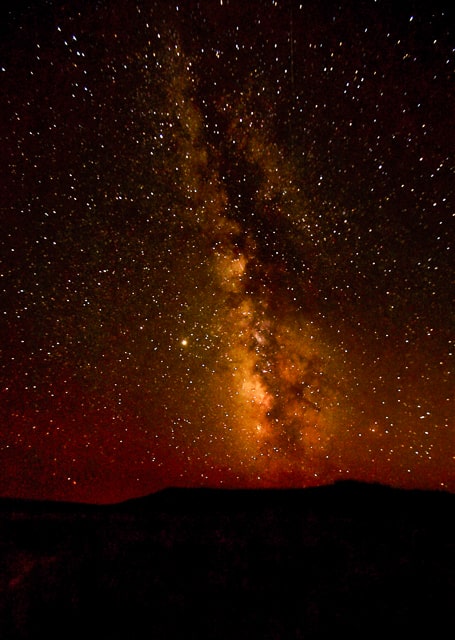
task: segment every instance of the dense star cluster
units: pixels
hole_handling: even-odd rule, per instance
[[[1,103],[0,364],[0,491],[2,495],[107,502],[147,493],[166,486],[309,486],[348,477],[402,486],[455,490],[453,244],[454,230],[453,131],[455,42],[448,8],[424,3],[202,0],[67,4],[54,0],[4,10],[0,52]]]

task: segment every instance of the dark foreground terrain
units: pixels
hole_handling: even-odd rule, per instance
[[[262,491],[168,490],[146,498],[106,507],[4,500],[0,502],[0,639],[134,639],[211,638],[215,639],[330,638],[345,634],[347,638],[412,637],[453,637],[455,618],[455,494],[407,491],[354,483],[341,483],[333,486],[302,490]]]

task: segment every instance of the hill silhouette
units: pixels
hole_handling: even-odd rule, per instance
[[[251,490],[171,489],[116,505],[103,506],[14,500],[0,500],[0,638],[9,640],[39,638],[149,638],[153,639],[188,638],[330,638],[337,634],[371,638],[410,633],[415,630],[438,638],[438,629],[453,628],[455,584],[454,532],[453,518],[455,495],[442,492],[409,491],[353,482],[344,482],[329,486],[298,490]]]

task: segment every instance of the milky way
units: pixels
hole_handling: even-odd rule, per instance
[[[4,8],[1,59],[1,233],[0,490],[2,495],[105,502],[119,500],[169,486],[308,486],[350,477],[400,486],[455,490],[455,459],[453,357],[453,98],[454,42],[448,10],[412,3],[356,3],[203,1],[134,3],[125,1],[72,8],[59,3],[34,3],[26,10]]]

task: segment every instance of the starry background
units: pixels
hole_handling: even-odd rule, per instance
[[[406,487],[455,490],[453,257],[454,39],[449,3],[202,0],[120,2],[28,2],[2,6],[0,57],[1,106],[0,257],[0,495],[110,503],[172,485],[228,487],[305,487],[348,477]]]

